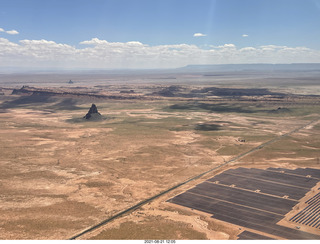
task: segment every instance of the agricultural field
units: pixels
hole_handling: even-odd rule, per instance
[[[238,239],[239,235],[258,236],[263,234],[215,218],[210,214],[167,201],[205,181],[230,169],[251,168],[262,170],[269,168],[297,169],[306,167],[320,170],[320,91],[318,85],[319,73],[293,80],[281,73],[281,78],[253,74],[243,74],[238,78],[227,74],[216,77],[193,74],[179,74],[139,76],[73,76],[74,84],[66,83],[70,79],[66,74],[54,77],[41,75],[0,76],[0,166],[0,239],[67,239],[77,236],[77,239]],[[172,189],[109,222],[83,234],[81,232],[171,188]],[[94,103],[101,115],[100,120],[87,120],[83,118]],[[305,192],[294,199],[299,202]],[[288,211],[295,206],[288,204]],[[278,236],[266,236],[277,240]],[[286,235],[283,239],[291,239]]]

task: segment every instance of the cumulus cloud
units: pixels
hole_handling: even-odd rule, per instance
[[[107,44],[109,43],[105,40],[100,40],[97,38],[93,38],[90,40],[80,42],[80,44],[87,45],[96,45]]]
[[[248,35],[247,34],[243,34],[242,37],[248,37]]]
[[[239,48],[233,44],[227,44],[216,46],[210,46],[203,49],[196,45],[184,44],[150,46],[137,41],[125,42],[110,42],[96,38],[80,42],[80,47],[75,47],[70,45],[47,40],[20,40],[18,43],[12,42],[4,38],[0,38],[0,66],[30,67],[37,68],[41,67],[60,68],[168,68],[174,68],[184,66],[190,64],[216,64],[239,63],[281,63],[304,62],[320,62],[320,51],[303,47],[294,47],[271,45],[267,45],[256,47],[245,47]]]
[[[224,44],[223,46],[219,46],[219,48],[233,48],[237,47],[233,44]]]
[[[6,33],[10,35],[15,35],[19,34],[19,32],[15,30],[11,30],[7,31],[2,28],[0,28],[0,32],[2,32]]]
[[[202,37],[206,36],[206,34],[200,33],[196,33],[192,36],[195,37]]]
[[[15,35],[19,34],[19,32],[15,30],[9,30],[11,31],[6,31],[6,33],[11,35]]]

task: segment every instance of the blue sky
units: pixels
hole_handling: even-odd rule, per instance
[[[197,55],[197,48],[202,60],[190,59],[190,63],[198,63],[273,62],[293,62],[295,54],[298,62],[320,62],[320,0],[0,0],[0,39],[0,52],[6,53],[0,61],[0,65],[19,66],[18,53],[24,58],[28,55],[34,56],[34,66],[38,65],[40,61],[42,66],[64,67],[89,67],[84,62],[77,65],[60,61],[59,54],[66,51],[59,48],[59,44],[66,48],[69,55],[77,53],[84,49],[92,49],[92,55],[97,55],[97,45],[110,58],[114,52],[123,54],[124,50],[132,53],[130,57],[118,55],[114,67],[106,61],[102,68],[123,68],[128,64],[124,61],[129,58],[133,61],[140,62],[144,55],[154,61],[154,66],[164,67],[164,63],[169,59],[169,51],[175,49],[170,67],[186,64],[186,52],[179,56],[184,62],[178,60],[177,53],[188,48],[189,55]],[[137,45],[131,49],[125,44],[129,42],[138,42],[144,46],[143,54]],[[232,55],[239,55],[240,49],[247,54],[247,59],[236,58],[232,61]],[[37,59],[41,55],[40,51],[46,49],[43,54],[49,54],[51,61],[47,58]],[[279,55],[272,56],[270,52],[264,57],[267,46]],[[159,58],[166,57],[160,62],[156,62],[156,52],[160,52]],[[122,43],[122,50],[109,43]],[[285,51],[287,60],[278,56]],[[210,49],[215,51],[204,54]],[[291,48],[291,57],[287,52]],[[29,52],[35,49],[35,55]],[[14,48],[19,49],[16,54]],[[51,53],[55,50],[56,54]],[[149,67],[143,66],[137,68]]]

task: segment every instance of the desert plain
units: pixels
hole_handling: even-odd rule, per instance
[[[80,239],[210,239],[235,240],[246,229],[229,223],[211,218],[209,214],[170,203],[167,200],[226,170],[239,167],[265,169],[270,167],[292,169],[309,167],[320,170],[320,71],[299,72],[229,72],[216,74],[188,73],[152,73],[123,75],[109,74],[0,74],[0,239],[69,239],[76,236]],[[91,231],[77,235],[109,218],[183,182],[187,182],[159,196]],[[93,103],[103,117],[96,121],[83,119]],[[307,232],[320,235],[320,230],[305,228]],[[278,236],[266,235],[277,240]]]

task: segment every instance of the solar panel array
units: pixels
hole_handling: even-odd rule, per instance
[[[234,169],[230,169],[221,173],[181,194],[167,201],[211,214],[213,218],[269,234],[287,239],[320,239],[320,235],[311,234],[298,229],[278,225],[277,222],[284,218],[286,214],[292,210],[299,202],[320,180],[320,170],[309,168],[290,170],[279,168],[259,169],[240,168]],[[306,215],[311,211],[320,211],[320,194],[309,200],[309,207],[298,216],[296,220],[303,222],[305,217],[305,223],[311,224],[317,226],[319,219],[316,214]],[[242,238],[254,238],[255,235],[248,233],[244,233]],[[260,235],[259,239],[267,239],[267,236]]]
[[[305,203],[309,204],[302,210],[290,219],[290,221],[301,224],[320,229],[320,193],[318,193],[308,200]]]

